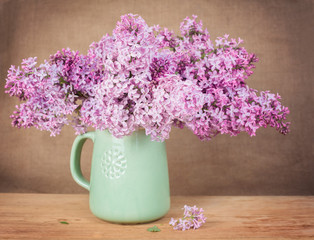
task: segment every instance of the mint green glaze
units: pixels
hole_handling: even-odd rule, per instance
[[[90,209],[95,216],[108,221],[120,223],[138,223],[147,222],[159,219],[167,213],[170,207],[169,181],[166,151],[164,143],[156,142],[150,140],[150,136],[146,136],[144,130],[139,130],[131,135],[118,139],[114,137],[107,131],[101,131],[91,132],[78,136],[74,141],[71,154],[71,172],[74,179],[79,185],[90,191]],[[82,147],[86,139],[91,139],[94,143],[91,171],[90,184],[82,175],[80,164],[80,159]]]

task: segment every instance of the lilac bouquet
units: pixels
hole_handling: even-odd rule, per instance
[[[98,42],[93,42],[85,56],[66,48],[58,52],[38,66],[35,58],[23,59],[21,67],[10,66],[6,82],[6,93],[19,98],[22,102],[11,117],[13,126],[27,128],[32,126],[42,130],[50,131],[52,136],[59,134],[63,126],[71,123],[77,134],[84,133],[89,126],[99,130],[107,130],[116,137],[126,136],[143,127],[152,140],[162,141],[168,138],[172,125],[181,128],[186,127],[203,140],[208,140],[220,133],[234,136],[245,130],[252,137],[259,127],[272,126],[285,135],[289,130],[289,123],[284,121],[289,112],[288,108],[281,105],[279,95],[266,91],[258,93],[255,89],[249,88],[246,82],[258,60],[255,54],[250,54],[240,45],[242,40],[229,39],[228,35],[217,38],[213,43],[207,30],[203,28],[201,21],[197,22],[196,16],[184,19],[180,26],[181,36],[177,36],[166,28],[162,29],[158,26],[149,27],[139,15],[128,14],[121,17],[111,35],[106,35]]]

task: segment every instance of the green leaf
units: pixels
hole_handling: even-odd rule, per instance
[[[60,221],[61,224],[70,224],[68,222],[64,221]]]
[[[64,84],[69,85],[70,83],[65,80],[61,75],[59,78],[59,82],[61,85]]]
[[[152,232],[160,232],[161,231],[155,224],[155,226],[148,228],[147,231]]]

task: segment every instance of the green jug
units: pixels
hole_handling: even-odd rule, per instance
[[[139,223],[148,222],[159,219],[167,213],[170,207],[170,196],[168,170],[165,143],[152,141],[146,135],[144,130],[138,130],[131,135],[120,138],[116,138],[107,131],[100,131],[90,132],[77,136],[72,146],[70,167],[72,175],[75,181],[81,186],[89,190],[89,203],[91,212],[99,218],[107,221],[119,223]],[[87,139],[91,139],[94,143],[90,180],[89,183],[82,175],[80,161],[81,151],[84,143]]]

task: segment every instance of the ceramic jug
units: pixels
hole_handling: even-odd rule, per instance
[[[70,164],[72,176],[77,183],[89,191],[89,203],[91,212],[97,217],[111,222],[122,223],[140,223],[147,222],[159,219],[167,213],[170,207],[169,181],[166,151],[164,142],[159,142],[151,141],[149,136],[146,135],[144,130],[138,130],[131,135],[120,138],[116,138],[107,131],[100,131],[90,132],[77,136],[72,147]],[[91,139],[94,143],[91,167],[90,182],[83,177],[80,165],[80,158],[83,145],[87,139]]]

